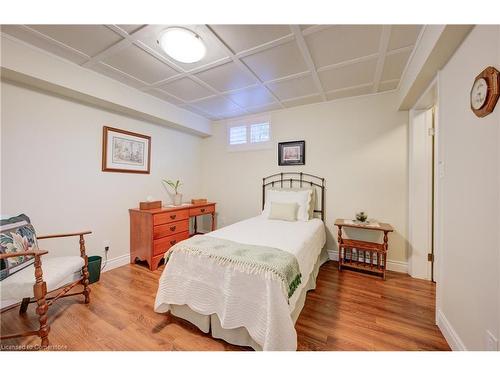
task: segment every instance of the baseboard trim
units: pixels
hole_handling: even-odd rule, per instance
[[[443,335],[450,347],[454,351],[464,351],[468,350],[454,329],[441,310],[437,310],[437,325],[441,331]]]
[[[407,262],[391,260],[389,258],[387,261],[387,270],[408,274],[408,264]],[[338,256],[338,250],[329,249],[327,250],[330,261],[331,260],[338,261],[339,257]]]
[[[130,254],[125,254],[123,255],[112,259],[108,259],[108,260],[105,267],[102,271],[103,272],[109,271],[116,268],[129,264],[130,260]]]

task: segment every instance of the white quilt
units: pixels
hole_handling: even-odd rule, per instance
[[[247,244],[275,247],[294,254],[298,260],[303,282],[295,292],[288,303],[282,292],[280,282],[265,278],[260,275],[251,275],[235,270],[229,266],[222,266],[217,263],[181,252],[172,254],[160,278],[155,304],[155,312],[168,312],[171,305],[188,305],[192,310],[205,315],[217,314],[223,328],[227,329],[245,327],[253,339],[265,350],[296,350],[297,340],[295,328],[290,314],[293,310],[326,240],[324,224],[321,220],[315,219],[305,222],[290,222],[275,220],[269,220],[262,215],[222,228],[206,235]]]

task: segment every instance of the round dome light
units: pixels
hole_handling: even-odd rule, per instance
[[[166,28],[160,35],[158,42],[160,46],[169,56],[178,61],[184,63],[192,63],[200,61],[206,55],[206,49],[205,45],[199,36],[191,30],[179,27]]]

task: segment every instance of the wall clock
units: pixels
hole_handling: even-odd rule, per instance
[[[476,77],[470,93],[470,103],[472,111],[479,117],[484,117],[493,111],[500,95],[500,73],[496,68],[489,66]]]

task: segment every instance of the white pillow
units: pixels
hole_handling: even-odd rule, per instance
[[[313,219],[314,217],[314,210],[316,209],[317,195],[317,191],[318,190],[313,187],[309,186],[304,186],[306,187],[272,187],[271,191],[272,190],[281,191],[311,191],[311,198],[310,203],[308,208],[309,216],[309,220]],[[307,185],[306,181],[303,185]]]
[[[297,203],[287,203],[271,202],[271,207],[269,217],[270,221],[271,220],[297,221],[297,213],[298,207]]]
[[[312,190],[292,191],[287,191],[273,190],[271,189],[266,191],[266,200],[263,213],[264,217],[269,218],[271,202],[286,203],[297,203],[298,207],[297,216],[297,220],[302,221],[309,221],[309,209],[311,201],[312,194]]]

